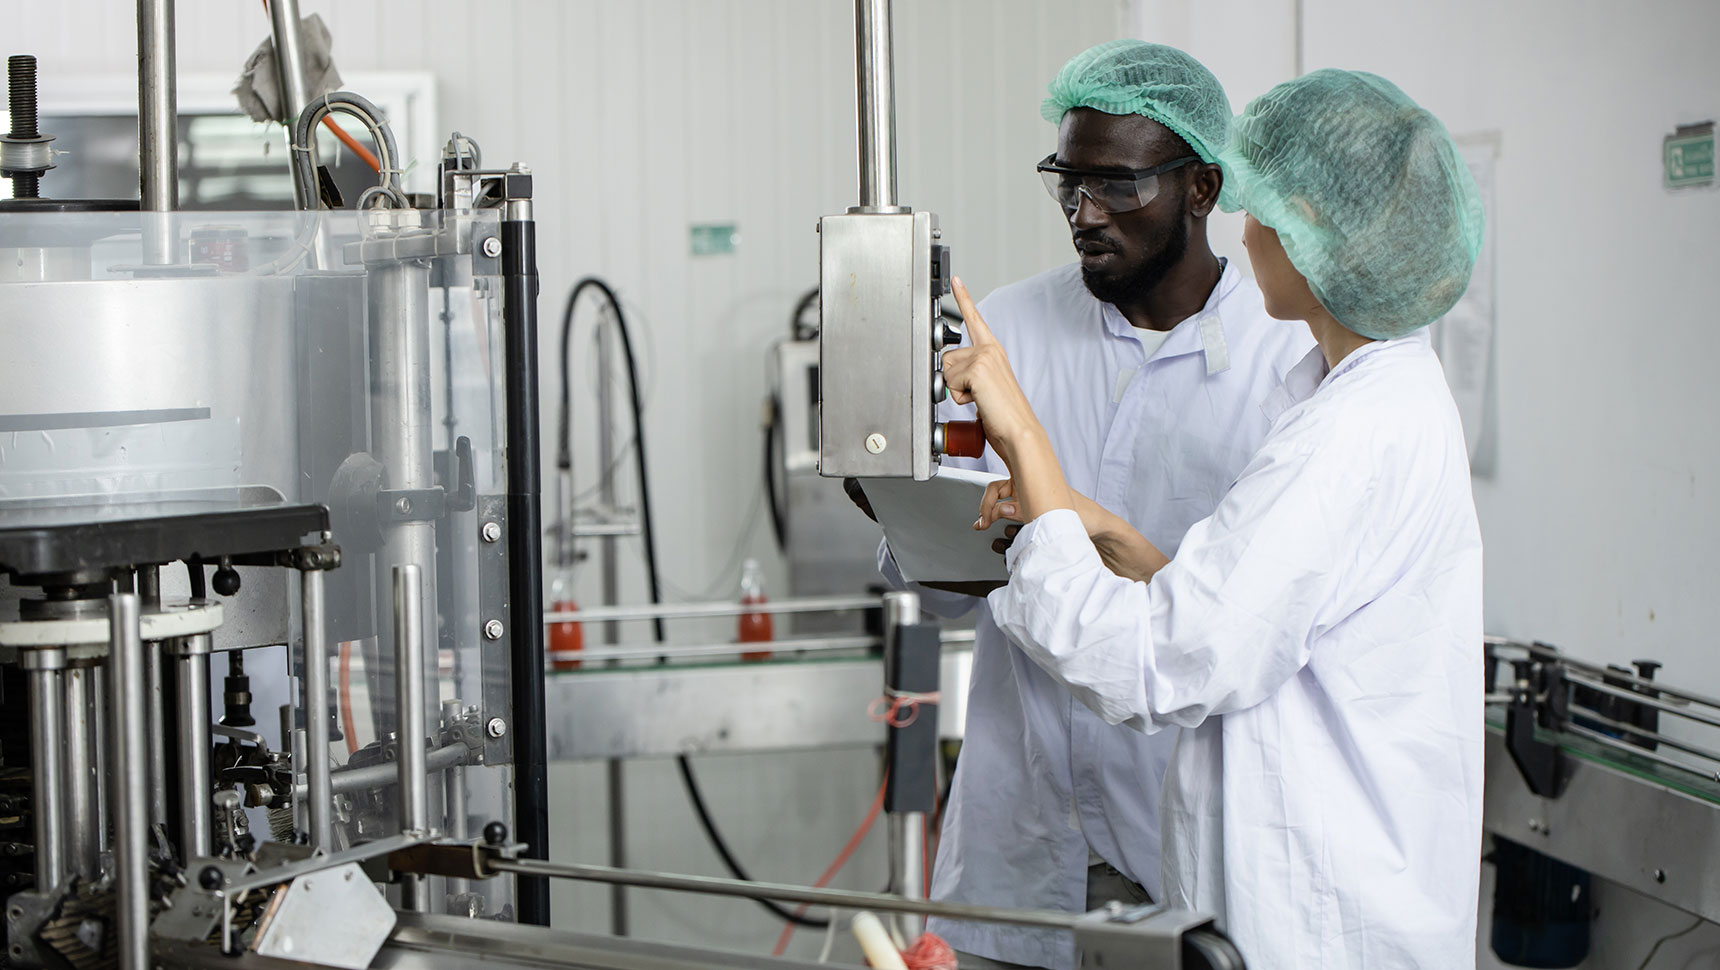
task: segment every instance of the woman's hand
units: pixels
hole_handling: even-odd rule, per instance
[[[1045,434],[1013,373],[1006,353],[980,316],[960,278],[954,280],[953,289],[969,338],[970,345],[945,351],[942,356],[942,371],[952,399],[957,404],[976,403],[980,423],[988,441],[1003,460],[1013,468],[1015,448],[1027,437]]]
[[[1129,579],[1146,581],[1168,562],[1167,558],[1148,540],[1123,519],[1081,493],[1068,488],[1069,507],[1076,511],[1086,531],[1105,564],[1112,572]],[[988,483],[982,502],[980,516],[972,528],[982,532],[1001,519],[1020,524],[1023,520],[1013,478]],[[992,548],[1000,554],[1006,553],[1020,529],[1019,524],[1006,527],[1004,537],[995,541]]]

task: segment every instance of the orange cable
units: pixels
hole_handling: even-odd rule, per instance
[[[339,711],[349,757],[356,753],[358,748],[355,722],[351,701],[351,664],[353,641],[341,641],[339,653],[339,672],[338,683]]]
[[[864,820],[829,867],[814,884],[813,888],[824,888],[848,861],[867,835],[882,808],[888,780],[888,772],[881,784]],[[773,956],[782,956],[798,925],[791,922],[786,925],[773,950]],[[803,915],[808,908],[808,904],[803,904],[796,910],[796,915]]]

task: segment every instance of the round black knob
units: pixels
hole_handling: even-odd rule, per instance
[[[942,347],[954,347],[960,344],[962,337],[961,332],[945,323],[941,328]]]
[[[230,597],[236,594],[241,586],[241,578],[238,572],[230,565],[222,564],[213,575],[212,586],[216,593],[222,596]]]
[[[508,839],[508,827],[502,821],[493,821],[484,826],[483,835],[485,843],[492,846],[502,846]]]
[[[198,875],[199,884],[204,890],[212,892],[219,890],[224,886],[225,882],[224,876],[218,867],[211,865],[203,868]]]
[[[1661,662],[1650,660],[1636,660],[1632,662],[1637,670],[1637,676],[1648,681],[1653,679],[1657,670],[1663,666]]]

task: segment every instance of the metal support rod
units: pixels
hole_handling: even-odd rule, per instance
[[[169,219],[156,214],[172,212],[178,208],[177,127],[174,0],[137,0],[139,103],[139,160],[141,209],[144,213],[145,262],[153,264],[172,263],[175,258],[175,231]]]
[[[94,768],[96,783],[94,816],[97,833],[98,856],[110,849],[108,798],[114,784],[109,729],[108,686],[110,682],[105,664],[90,668],[91,700],[91,718],[95,760]]]
[[[542,582],[541,476],[539,447],[537,313],[539,285],[532,203],[528,197],[507,200],[501,225],[506,418],[506,462],[509,558],[508,618],[515,776],[515,838],[526,844],[532,858],[548,859],[549,849],[546,712],[544,690],[545,665]],[[550,923],[549,886],[544,879],[521,878],[515,882],[519,921],[546,926]]]
[[[99,786],[97,752],[100,747],[93,686],[96,666],[81,665],[69,668],[64,674],[64,735],[66,799],[66,864],[70,873],[91,879],[99,875],[101,817],[97,797]]]
[[[773,900],[848,909],[862,909],[983,922],[1062,929],[1072,929],[1084,914],[1039,910],[1018,910],[979,905],[906,899],[890,894],[805,887],[710,877],[679,875],[590,865],[554,863],[523,859],[514,860],[496,859],[485,862],[493,871],[629,885],[634,887]]]
[[[466,791],[466,772],[463,764],[450,768],[444,775],[445,830],[448,837],[457,840],[465,840],[468,836],[468,825]],[[452,699],[442,703],[443,728],[454,728],[460,723],[464,707],[459,699]],[[450,896],[469,891],[469,879],[449,879],[447,889]]]
[[[893,207],[897,205],[893,66],[890,0],[855,0],[859,185],[859,200],[861,209]]]
[[[27,650],[21,655],[28,674],[31,721],[31,751],[33,770],[32,807],[35,823],[35,877],[37,891],[47,893],[59,886],[67,872],[64,789],[66,768],[61,744],[66,722],[62,681],[66,655],[62,648]]]
[[[117,786],[113,797],[119,965],[122,970],[149,970],[149,875],[148,852],[150,837],[149,798],[152,768],[147,740],[148,671],[154,651],[145,647],[141,637],[139,598],[135,594],[120,593],[110,596],[110,648],[109,659],[114,761]]]
[[[613,310],[606,306],[596,331],[597,352],[598,468],[607,469],[614,467],[613,394],[610,363],[613,353]],[[609,864],[617,869],[626,867],[626,769],[622,759],[610,758],[605,765],[606,820]],[[614,609],[619,599],[617,537],[610,535],[600,538],[601,572],[601,610]],[[627,887],[614,883],[610,888],[610,933],[618,937],[628,936],[630,931]],[[606,508],[614,508],[616,503],[615,476],[605,473],[599,482],[599,502]],[[603,642],[610,646],[619,643],[619,622],[612,618],[603,621]]]
[[[867,595],[790,598],[755,604],[745,604],[737,602],[710,602],[614,606],[602,605],[576,611],[546,612],[543,619],[546,624],[562,622],[581,622],[585,623],[666,619],[728,617],[751,613],[837,612],[880,608],[881,597]]]
[[[1543,659],[1559,663],[1569,669],[1607,678],[1626,686],[1638,686],[1650,690],[1661,697],[1687,701],[1720,710],[1720,699],[1672,686],[1662,681],[1650,680],[1625,671],[1612,669],[1573,658],[1548,645],[1515,641],[1504,637],[1486,636],[1483,641],[1490,646],[1500,646],[1522,650]],[[1632,699],[1638,699],[1638,695],[1632,695]]]
[[[282,100],[280,121],[290,129],[308,103],[308,90],[303,68],[302,47],[300,37],[300,17],[298,0],[269,0],[269,12]],[[301,204],[301,208],[314,207]]]
[[[384,762],[355,768],[347,768],[331,771],[331,794],[342,795],[377,788],[397,786],[399,779],[399,765]],[[454,742],[427,752],[426,768],[429,773],[438,773],[468,763],[472,751],[463,742]],[[304,792],[308,797],[308,785]]]
[[[307,752],[308,821],[311,845],[326,852],[333,851],[334,835],[329,753],[331,714],[328,683],[329,659],[324,598],[324,574],[318,570],[300,571],[301,598],[304,656],[303,700],[306,708]]]
[[[891,874],[891,888],[906,899],[924,898],[924,816],[919,811],[892,812],[888,818],[887,832]],[[900,658],[900,632],[903,627],[919,623],[921,615],[919,594],[908,591],[893,591],[883,595],[885,684],[894,686],[897,681]],[[923,930],[924,918],[911,914],[904,914],[898,917],[903,935],[911,941]]]
[[[1568,683],[1581,686],[1604,694],[1645,706],[1674,716],[1681,717],[1712,727],[1720,728],[1720,720],[1662,700],[1656,697],[1616,687],[1606,683],[1598,677],[1593,678],[1567,670],[1564,677]]]
[[[1605,746],[1627,753],[1632,756],[1655,762],[1668,767],[1702,775],[1703,770],[1693,765],[1676,760],[1592,729],[1573,723],[1565,726],[1564,730],[1574,735],[1583,737]],[[1720,772],[1709,771],[1708,777],[1720,782]]]
[[[1655,731],[1618,721],[1587,708],[1577,708],[1573,716],[1592,722],[1610,730],[1640,738],[1714,762],[1720,762],[1720,752],[1685,742]],[[1628,743],[1628,739],[1619,739],[1627,742],[1626,750],[1647,751],[1638,745]],[[1712,774],[1714,768],[1708,767],[1705,772]],[[1690,770],[1698,770],[1698,766],[1690,765]]]
[[[184,638],[173,645],[176,669],[178,725],[175,733],[179,771],[180,849],[186,859],[210,856],[212,832],[211,717],[208,662],[213,638],[207,633]]]
[[[398,727],[397,733],[398,777],[400,792],[401,830],[406,833],[423,833],[429,829],[429,801],[425,739],[424,677],[425,655],[423,612],[422,570],[415,564],[393,566],[393,601]],[[422,880],[414,877],[403,883],[403,899],[406,909],[428,913],[429,903]]]
[[[166,766],[166,701],[161,650],[153,648],[145,653],[141,661],[145,668],[146,698],[147,747],[151,765]],[[152,825],[167,826],[168,819],[167,773],[162,769],[151,773],[149,780],[149,817]],[[147,594],[140,593],[140,611],[142,602],[148,602]]]

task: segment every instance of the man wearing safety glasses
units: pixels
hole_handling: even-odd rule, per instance
[[[1216,154],[1224,148],[1231,111],[1223,89],[1209,71],[1181,50],[1135,41],[1102,44],[1071,59],[1052,82],[1041,113],[1058,126],[1057,149],[1037,169],[1068,221],[1080,261],[996,290],[978,308],[1005,349],[1074,489],[1091,496],[1172,556],[1188,526],[1209,515],[1268,432],[1259,404],[1314,344],[1307,331],[1270,320],[1256,285],[1210,251],[1205,230],[1223,181]],[[1175,732],[1149,735],[1103,722],[1013,645],[993,622],[983,600],[943,590],[922,590],[922,604],[947,616],[980,609],[963,749],[944,818],[932,892],[933,898],[977,904],[1076,911],[1159,896],[1159,795]],[[961,967],[1026,966],[1073,970],[1076,955],[1068,932],[933,920],[932,928],[961,952]],[[945,461],[1004,472],[991,451],[980,462]],[[902,580],[885,546],[880,567],[899,586]],[[943,419],[970,417],[972,409],[945,403]]]

